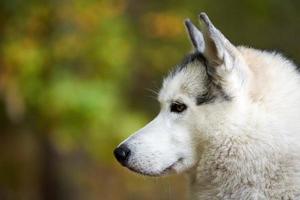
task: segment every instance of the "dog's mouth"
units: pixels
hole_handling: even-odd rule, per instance
[[[170,171],[175,171],[174,167],[179,163],[181,163],[183,160],[183,158],[180,158],[168,167],[166,168],[162,171],[162,175],[168,174]]]
[[[183,158],[180,158],[178,159],[173,163],[169,165],[169,166],[164,169],[160,171],[148,171],[134,168],[134,167],[127,166],[127,168],[136,173],[146,176],[151,176],[155,177],[160,176],[164,176],[169,174],[173,172],[177,172],[175,170],[175,166],[182,162],[183,160]]]

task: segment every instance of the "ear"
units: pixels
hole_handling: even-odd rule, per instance
[[[204,39],[202,34],[198,28],[192,23],[190,19],[186,19],[185,21],[185,25],[189,36],[192,43],[196,51],[201,52],[201,54],[204,50]]]
[[[216,87],[218,92],[223,96],[232,97],[236,97],[244,91],[242,88],[246,87],[248,78],[249,71],[246,63],[242,55],[238,49],[214,26],[208,17],[205,13],[201,13],[199,16],[201,23],[201,30],[203,34],[204,42],[205,46],[202,53],[206,59],[207,63],[207,71],[211,76]]]
[[[203,37],[205,42],[205,47],[203,52],[202,52],[211,67],[214,67],[224,65],[227,70],[230,70],[236,64],[235,62],[239,60],[237,59],[241,56],[239,52],[234,45],[231,44],[228,39],[226,39],[224,35],[214,26],[206,14],[207,13],[201,13],[199,16],[201,22],[201,29],[203,33]]]

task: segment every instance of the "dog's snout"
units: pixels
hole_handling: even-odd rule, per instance
[[[125,145],[122,145],[120,146],[114,150],[114,155],[116,158],[123,166],[126,165],[126,164],[131,153],[130,149]]]

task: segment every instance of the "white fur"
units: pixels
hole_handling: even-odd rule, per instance
[[[201,105],[195,105],[195,96],[205,90],[204,79],[205,69],[201,62],[193,62],[183,69],[165,79],[164,83],[158,98],[161,105],[161,111],[155,119],[124,142],[131,150],[131,155],[128,161],[128,167],[137,172],[148,175],[162,175],[174,172],[180,173],[184,171],[190,177],[191,199],[195,200],[232,199],[300,199],[300,125],[299,121],[300,109],[300,76],[293,64],[281,55],[244,47],[234,48],[233,59],[225,62],[216,69],[224,71],[217,72],[225,79],[224,90],[234,96],[232,100],[226,101],[219,99],[212,103]],[[182,113],[176,113],[170,112],[170,103],[178,100],[185,103],[188,108]],[[222,53],[228,53],[227,47],[221,45]],[[234,70],[228,69],[226,63]]]

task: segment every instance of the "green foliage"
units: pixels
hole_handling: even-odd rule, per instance
[[[66,185],[73,185],[60,179],[69,180],[74,184],[78,182],[79,186],[71,186],[82,195],[77,199],[86,199],[87,195],[93,199],[100,199],[96,185],[102,184],[101,195],[109,199],[123,199],[124,195],[105,195],[114,193],[109,188],[124,185],[129,179],[113,162],[112,149],[123,139],[141,127],[155,115],[155,100],[147,97],[151,95],[146,89],[156,89],[163,74],[167,73],[189,50],[189,42],[186,37],[183,22],[184,18],[189,17],[195,20],[199,11],[206,11],[217,26],[236,44],[247,44],[266,49],[279,49],[299,61],[299,53],[298,36],[300,32],[299,19],[299,1],[293,0],[286,1],[272,0],[241,1],[235,0],[223,1],[217,0],[189,1],[103,0],[44,1],[34,0],[1,0],[0,5],[0,134],[0,149],[0,163],[0,200],[13,196],[17,199],[41,199],[43,192],[34,192],[43,181],[49,181],[46,176],[49,172],[48,165],[61,170],[53,175]],[[159,190],[160,186],[155,183],[145,183],[144,188],[136,191],[135,186],[141,184],[141,180],[134,178],[126,190],[128,199],[157,199],[159,195],[168,198],[167,192]],[[109,185],[97,182],[94,175],[98,173],[114,182]],[[65,167],[74,169],[64,173],[60,174]],[[11,158],[4,152],[14,152]],[[58,154],[50,154],[52,148]],[[78,164],[79,160],[87,164]],[[21,165],[25,166],[23,170],[19,169]],[[55,157],[61,159],[56,163]],[[1,196],[3,190],[5,195]]]

